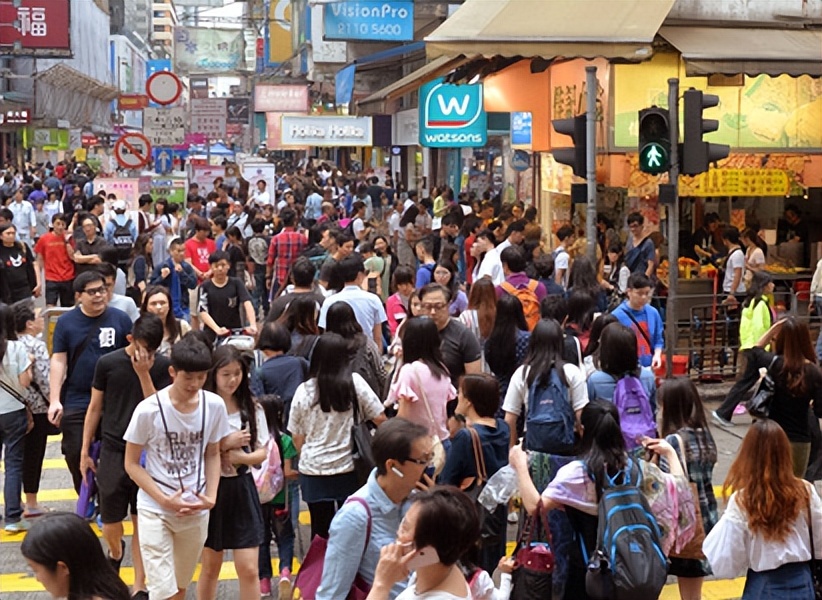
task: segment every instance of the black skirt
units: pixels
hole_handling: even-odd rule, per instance
[[[236,477],[221,477],[217,494],[215,506],[211,509],[205,546],[215,551],[258,547],[264,540],[264,521],[258,493],[251,474],[247,472]]]

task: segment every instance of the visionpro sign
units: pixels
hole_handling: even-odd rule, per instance
[[[324,5],[324,40],[363,40],[396,42],[403,41],[410,41],[414,39],[414,3],[409,1],[379,0],[347,0]]]
[[[441,78],[423,85],[420,89],[420,145],[427,147],[481,147],[487,144],[487,115],[483,106],[483,88],[482,84],[464,85],[446,84]]]

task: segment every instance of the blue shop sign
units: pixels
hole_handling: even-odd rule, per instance
[[[419,95],[420,127],[420,145],[427,147],[453,148],[458,147],[481,147],[487,144],[487,116],[483,104],[483,84],[446,84],[441,77],[421,86]]]
[[[364,40],[394,42],[414,40],[414,3],[410,1],[378,0],[349,0],[324,4],[324,40]]]
[[[511,112],[511,143],[514,145],[530,145],[532,142],[532,114],[529,112]]]

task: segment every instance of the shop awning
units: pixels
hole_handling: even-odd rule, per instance
[[[336,104],[341,105],[348,104],[353,100],[355,75],[358,70],[379,69],[388,63],[395,62],[416,53],[422,53],[425,48],[424,42],[414,42],[394,47],[355,59],[339,69],[335,77],[335,88]]]
[[[651,57],[653,39],[676,0],[466,0],[459,9],[425,39],[428,56],[432,58],[444,55],[479,54],[488,57],[496,55],[553,58],[590,58],[601,57],[631,61],[641,61]]]
[[[461,55],[455,57],[441,56],[393,83],[357,102],[357,114],[364,115],[383,114],[387,113],[386,104],[390,101],[400,97],[428,82],[436,78],[449,73],[455,69],[476,59],[478,55],[467,56]]]
[[[785,74],[796,76],[805,74],[817,77],[822,76],[822,31],[783,29],[668,26],[660,28],[659,34],[680,52],[686,62],[686,75],[735,74],[759,75],[764,74],[775,76]]]
[[[37,80],[68,92],[72,92],[89,96],[99,100],[110,101],[118,97],[120,92],[116,87],[102,83],[91,77],[64,64],[57,64],[33,76]]]

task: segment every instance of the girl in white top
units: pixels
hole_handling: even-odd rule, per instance
[[[808,562],[811,558],[810,528],[813,529],[814,558],[822,559],[822,503],[813,486],[794,476],[790,443],[782,428],[772,420],[757,420],[751,427],[742,444],[726,478],[723,491],[734,489],[724,513],[705,539],[703,549],[715,576],[722,578],[735,578],[746,572],[743,600],[758,598],[790,598],[794,600],[813,600],[815,596]]]
[[[479,522],[474,504],[464,493],[453,487],[436,487],[415,497],[415,501],[404,517],[399,529],[396,543],[383,546],[374,581],[367,600],[388,600],[393,584],[405,580],[412,573],[405,590],[395,600],[472,600],[472,595],[457,560],[475,544],[479,534]]]
[[[761,270],[766,265],[766,258],[762,248],[765,244],[754,229],[749,228],[744,231],[741,236],[742,243],[745,248],[745,271],[744,280],[747,286],[749,284],[754,272]]]
[[[228,414],[229,434],[221,443],[221,475],[215,505],[210,511],[207,537],[202,555],[202,570],[197,586],[198,598],[202,600],[215,599],[224,550],[231,549],[239,582],[239,598],[259,598],[258,549],[263,540],[263,514],[255,484],[250,471],[251,466],[261,464],[267,457],[267,447],[269,432],[263,409],[253,400],[249,386],[248,366],[239,351],[233,346],[223,345],[214,352],[212,367],[204,388],[219,395],[225,403]]]

